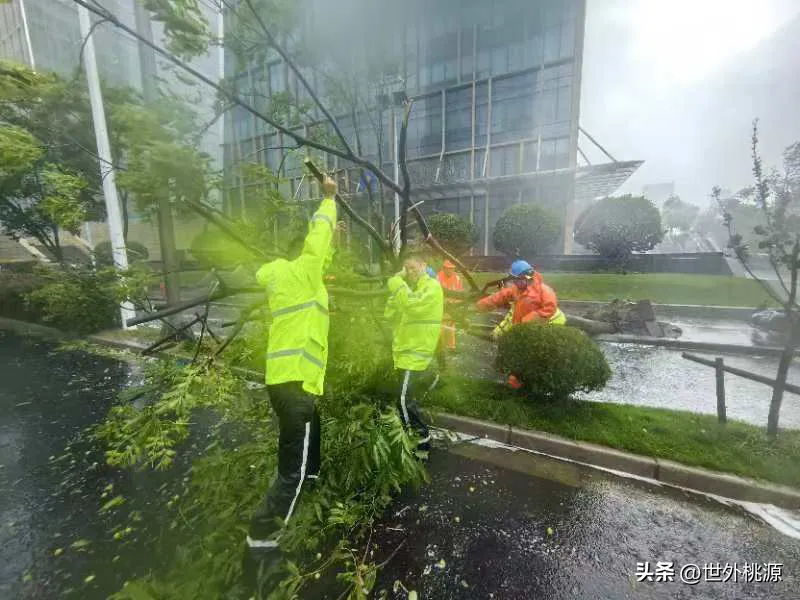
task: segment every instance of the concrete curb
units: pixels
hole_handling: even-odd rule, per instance
[[[722,306],[689,305],[673,304],[652,304],[653,308],[658,316],[671,317],[704,318],[724,320],[735,320],[748,321],[753,313],[757,312],[759,308]],[[608,303],[595,301],[561,300],[558,305],[567,312],[585,310],[601,307]]]
[[[574,441],[550,434],[501,425],[446,413],[435,413],[435,424],[464,434],[486,438],[506,444],[560,458],[627,473],[671,485],[741,501],[772,504],[785,509],[800,509],[800,490],[790,487],[756,481],[732,475],[684,465],[676,462],[633,454],[594,444]]]

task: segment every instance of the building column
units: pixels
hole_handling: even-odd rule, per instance
[[[575,218],[575,178],[577,167],[577,153],[580,119],[580,108],[582,69],[582,64],[584,44],[586,5],[586,0],[581,0],[578,4],[575,25],[574,72],[571,94],[569,156],[570,179],[567,188],[567,194],[565,208],[563,253],[571,256],[573,249],[573,234]]]
[[[483,225],[484,231],[484,256],[489,256],[489,212],[490,190],[489,186],[487,186],[485,195],[484,200],[484,221]]]

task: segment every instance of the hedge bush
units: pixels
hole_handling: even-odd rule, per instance
[[[84,267],[64,267],[60,268],[41,268],[36,271],[40,286],[24,295],[28,310],[39,316],[38,320],[70,333],[84,334],[115,326],[118,314],[118,293],[119,284],[116,272],[113,268],[95,271]]]
[[[111,242],[107,240],[96,245],[94,249],[94,255],[98,267],[113,266],[113,260]],[[126,246],[128,263],[132,264],[136,262],[144,261],[149,258],[149,251],[143,244],[137,241],[127,241]]]
[[[562,227],[561,217],[553,211],[534,204],[519,204],[510,207],[504,211],[495,226],[492,237],[495,248],[504,254],[512,258],[522,257],[530,259],[549,251],[559,238]]]
[[[28,305],[25,300],[25,296],[45,283],[37,273],[16,272],[4,270],[0,272],[0,316],[27,321],[39,321],[42,315],[37,312],[35,308]]]
[[[599,390],[605,386],[611,375],[611,370],[601,350],[584,332],[570,326],[555,326],[537,323],[529,323],[515,326],[498,340],[497,367],[501,372],[514,375],[521,380],[524,389],[530,396],[541,399],[562,400],[569,398],[574,392]]]
[[[479,236],[477,229],[472,223],[452,213],[438,213],[428,217],[427,222],[429,227],[434,236],[445,249],[458,256],[464,255],[478,242]]]

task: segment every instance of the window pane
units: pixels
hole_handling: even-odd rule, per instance
[[[482,146],[486,144],[487,139],[488,97],[488,86],[485,82],[476,86],[475,90],[476,106],[476,114],[475,121],[476,137],[475,142],[477,146]]]
[[[475,150],[475,161],[474,166],[475,178],[478,179],[488,175],[488,169],[485,175],[483,171],[485,160],[486,154],[485,150]]]
[[[561,31],[560,27],[551,27],[545,31],[544,52],[544,61],[547,62],[555,61],[559,58],[560,48],[560,35]]]
[[[492,142],[500,142],[532,136],[534,125],[532,98],[535,90],[537,73],[530,72],[496,80],[493,84],[492,129]]]
[[[555,160],[556,164],[555,168],[565,168],[569,166],[569,138],[563,137],[556,140],[555,153]]]
[[[461,77],[465,80],[471,80],[473,76],[473,28],[470,24],[469,26],[462,26],[461,39]]]
[[[284,75],[283,63],[273,63],[268,66],[269,73],[270,91],[273,94],[284,91],[285,84],[283,75]]]
[[[471,87],[448,91],[446,98],[446,149],[449,151],[469,148],[471,141],[471,105],[472,91]]]
[[[524,155],[523,172],[536,172],[537,154],[537,149],[538,145],[537,142],[529,142],[525,144],[524,151]]]
[[[556,121],[557,106],[557,91],[554,89],[549,89],[542,92],[539,99],[540,101],[540,124],[545,125],[553,123]]]
[[[524,54],[524,63],[526,67],[531,67],[538,66],[542,63],[543,49],[543,36],[537,34],[532,38],[525,41],[523,50]]]
[[[441,129],[442,125],[441,102],[441,94],[433,94],[417,101],[414,105],[409,119],[408,138],[408,156],[413,158],[423,155],[434,154],[441,151]]]
[[[575,21],[570,20],[562,23],[561,36],[560,57],[563,58],[573,57],[575,40]]]
[[[555,122],[564,122],[569,120],[570,112],[571,88],[567,86],[563,86],[558,89],[558,101]]]
[[[556,168],[556,141],[552,139],[544,140],[542,142],[540,162],[540,170],[550,170]]]
[[[492,74],[495,75],[505,74],[508,70],[507,47],[501,47],[492,49]]]

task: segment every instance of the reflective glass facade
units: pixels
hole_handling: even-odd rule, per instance
[[[349,45],[343,51],[331,40],[330,53],[349,52],[355,57],[384,52],[392,66],[390,76],[403,78],[407,94],[414,99],[408,127],[407,158],[415,194],[425,201],[424,210],[454,212],[472,220],[482,233],[478,253],[492,253],[491,230],[504,208],[519,202],[540,202],[563,213],[568,232],[576,166],[581,61],[585,0],[435,0],[400,3],[378,0],[349,12],[345,1],[333,12],[325,12],[325,0],[307,0],[307,30],[319,35],[319,23],[353,29]],[[228,162],[255,152],[267,166],[278,168],[283,151],[270,149],[290,144],[243,110],[233,110],[225,149]],[[278,57],[240,73],[230,64],[228,75],[236,78],[240,92],[262,109],[268,106],[271,95],[285,91],[302,98],[302,87]],[[401,112],[387,106],[368,133],[361,132],[362,152],[391,175],[394,169],[393,124]],[[295,196],[302,172],[300,157],[296,154],[285,159],[285,176],[295,179],[285,190]],[[374,97],[397,90],[397,85],[382,87],[376,82],[364,82]],[[354,125],[346,115],[339,124],[355,147]],[[306,75],[319,90],[323,79],[311,69]],[[355,32],[371,30],[373,39],[365,42]],[[355,193],[360,176],[350,177]],[[349,167],[339,161],[331,160],[332,166]]]

